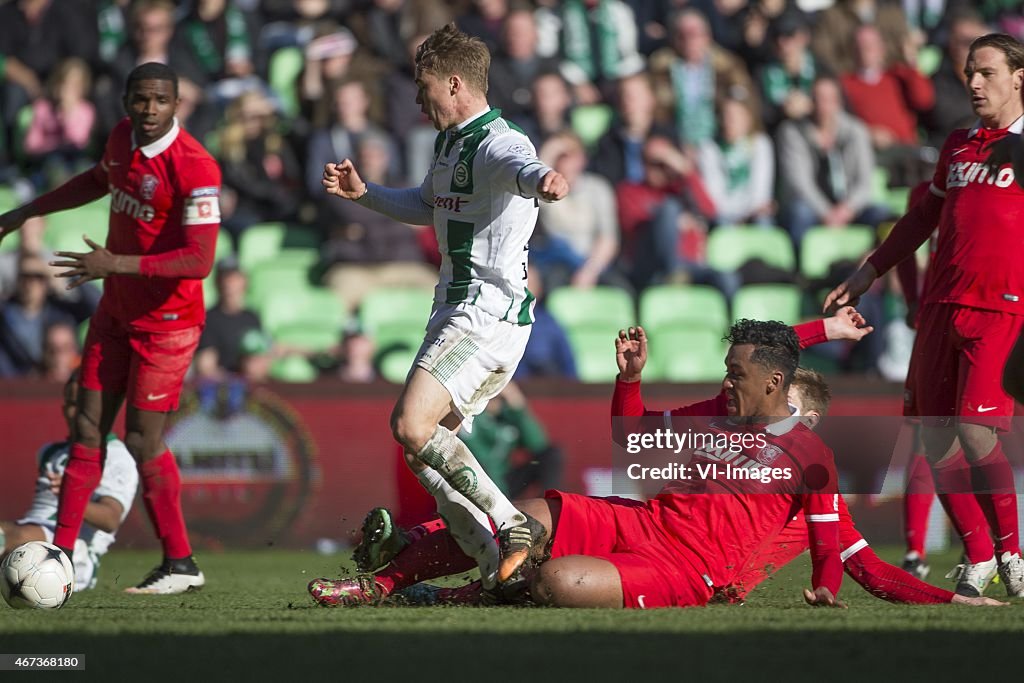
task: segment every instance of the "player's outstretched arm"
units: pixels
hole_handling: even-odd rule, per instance
[[[8,235],[19,230],[27,219],[77,207],[91,202],[107,194],[106,172],[98,165],[74,177],[62,185],[26,204],[0,215],[0,243]]]
[[[569,185],[565,178],[557,171],[551,170],[544,175],[540,180],[537,187],[537,192],[540,198],[545,201],[552,202],[563,199],[569,193]]]
[[[823,319],[826,336],[829,341],[840,340],[858,341],[875,330],[872,326],[868,325],[866,319],[852,306],[842,306],[833,316]]]
[[[841,307],[854,306],[858,303],[860,298],[872,285],[879,274],[870,262],[865,262],[856,272],[835,288],[827,296],[824,303],[823,309],[826,314],[835,314]]]
[[[819,587],[812,591],[806,588],[803,589],[803,595],[806,603],[812,606],[821,607],[847,608],[847,605],[842,601],[836,598],[828,588],[824,587]]]
[[[345,199],[356,200],[362,197],[368,190],[368,186],[361,178],[353,163],[349,158],[337,163],[326,163],[321,183],[328,194],[338,196]]]
[[[433,221],[433,204],[427,202],[430,177],[429,172],[421,187],[398,189],[389,188],[363,181],[349,158],[341,162],[326,164],[322,181],[326,193],[353,201],[359,201],[362,205],[397,221],[411,225],[430,225]]]
[[[647,338],[644,329],[637,325],[626,330],[619,330],[615,341],[616,355],[616,360],[619,371],[619,379],[624,382],[640,382],[642,372],[647,360]]]

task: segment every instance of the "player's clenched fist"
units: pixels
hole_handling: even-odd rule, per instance
[[[322,180],[322,184],[328,194],[336,195],[346,199],[355,200],[360,198],[366,192],[367,188],[349,158],[339,163],[326,163]]]
[[[619,377],[622,381],[631,382],[639,381],[647,359],[647,338],[642,326],[632,327],[627,330],[620,330],[615,341],[616,349],[616,359],[619,370]]]
[[[550,202],[557,201],[565,197],[569,191],[569,185],[565,178],[559,172],[552,170],[543,176],[538,184],[538,192],[543,200]]]

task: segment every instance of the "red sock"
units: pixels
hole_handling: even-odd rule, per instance
[[[410,539],[414,542],[432,533],[446,528],[444,519],[438,518],[418,525],[409,530]]]
[[[995,537],[995,552],[1000,556],[1005,552],[1020,554],[1018,527],[1017,501],[1012,469],[1005,456],[1001,443],[997,441],[996,445],[987,456],[971,465],[971,478],[977,500]]]
[[[971,474],[962,450],[940,465],[932,468],[939,499],[962,541],[968,562],[977,563],[990,560],[995,553],[987,531],[987,526],[983,512],[971,488]]]
[[[148,514],[158,537],[163,547],[164,556],[169,559],[179,559],[191,556],[192,551],[188,538],[180,503],[181,480],[179,471],[173,455],[169,450],[152,460],[142,463],[139,468],[142,481],[143,499]]]
[[[917,552],[921,557],[925,557],[925,542],[929,515],[935,492],[935,485],[931,470],[925,457],[919,454],[912,456],[912,460],[908,470],[908,477],[906,494],[904,498],[904,513],[905,535],[907,552]]]
[[[398,554],[389,565],[375,575],[375,581],[388,593],[399,590],[423,581],[474,569],[477,565],[475,560],[465,555],[443,524],[430,522],[421,526],[425,529],[432,529]]]
[[[78,443],[73,443],[70,450],[70,456],[61,482],[54,542],[60,548],[73,549],[79,534],[87,505],[102,476],[102,454],[100,448],[90,448]]]

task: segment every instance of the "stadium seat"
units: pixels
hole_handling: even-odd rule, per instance
[[[318,375],[318,371],[306,358],[296,355],[289,355],[272,362],[268,376],[275,380],[288,383],[309,383],[315,381]]]
[[[872,172],[872,202],[880,204],[884,204],[888,193],[889,173],[884,167],[876,166]]]
[[[375,365],[378,369],[380,375],[384,380],[396,384],[403,384],[415,359],[419,347],[418,345],[410,350],[402,348],[392,348],[384,353],[378,353],[375,359]]]
[[[853,224],[840,229],[826,226],[815,226],[806,233],[801,244],[801,273],[808,279],[819,279],[824,277],[833,263],[844,260],[858,261],[870,251],[875,244],[875,232],[870,226]]]
[[[729,345],[722,339],[722,332],[709,329],[694,328],[689,325],[659,329],[657,334],[651,336],[649,343],[649,357],[657,372],[657,379],[675,382],[712,382],[721,381],[724,375],[724,359]]]
[[[632,299],[626,291],[614,287],[598,286],[587,289],[580,289],[572,287],[563,287],[553,290],[547,298],[546,305],[550,313],[566,330],[587,328],[591,329],[598,328],[614,332],[636,322]]]
[[[280,101],[285,116],[290,119],[298,115],[299,105],[296,89],[296,82],[303,69],[304,63],[304,56],[302,50],[297,47],[285,47],[277,50],[270,57],[268,69],[268,82],[271,89]]]
[[[587,148],[592,147],[610,127],[613,119],[614,113],[612,108],[605,104],[593,104],[589,105],[583,105],[572,108],[570,115],[570,124],[572,129]]]
[[[362,329],[368,335],[376,339],[384,332],[399,329],[416,330],[420,342],[433,304],[433,290],[425,288],[378,288],[364,297],[360,305],[359,318]]]
[[[311,252],[314,261],[318,258],[319,236],[314,230],[301,226],[290,226],[279,222],[254,224],[242,232],[239,242],[239,262],[242,269],[247,271],[262,262],[277,258],[283,253],[289,253],[294,250],[301,252],[308,258]]]
[[[308,267],[301,264],[295,264],[286,262],[268,261],[255,266],[247,273],[249,277],[247,300],[248,305],[255,309],[259,310],[269,293],[277,291],[294,293],[304,291],[312,288],[309,279]]]
[[[218,233],[215,250],[214,265],[210,273],[203,281],[204,302],[207,309],[211,308],[217,304],[218,298],[216,283],[217,264],[218,264],[233,253],[232,239],[229,233],[222,228]]]
[[[647,288],[641,295],[639,305],[639,321],[651,334],[668,326],[693,326],[721,333],[727,328],[729,323],[727,305],[724,295],[716,288],[705,285],[660,285]]]
[[[340,330],[338,326],[331,323],[303,319],[299,321],[287,322],[277,325],[272,335],[275,342],[289,347],[311,352],[324,352],[338,345],[340,338]]]
[[[78,252],[87,251],[88,247],[82,238],[83,234],[99,244],[105,245],[109,221],[109,201],[100,200],[71,210],[56,212],[45,217],[46,225],[43,235],[44,243],[53,251],[73,251]]]
[[[790,325],[799,323],[802,296],[799,288],[794,285],[769,284],[765,285],[749,285],[740,288],[733,300],[733,319],[777,320]]]
[[[911,187],[894,187],[887,190],[884,203],[890,210],[894,216],[901,217],[906,213],[908,206]]]
[[[614,332],[610,333],[604,330],[594,329],[571,329],[566,332],[574,355],[579,381],[589,383],[606,383],[614,381],[618,371],[615,359],[614,342]]]
[[[920,73],[928,77],[933,76],[938,70],[942,60],[943,55],[942,50],[939,46],[929,44],[921,47],[918,52],[917,59],[917,68]]]
[[[16,191],[12,187],[5,185],[0,185],[0,213],[4,213],[17,207],[20,203]]]
[[[757,258],[772,266],[788,271],[794,271],[796,261],[792,241],[787,233],[781,228],[750,225],[744,226],[723,226],[713,229],[709,234],[707,246],[707,265],[721,271],[735,271],[748,261]]]
[[[282,326],[301,323],[317,325],[333,330],[336,340],[344,324],[344,315],[341,302],[330,290],[310,287],[305,289],[283,289],[270,291],[263,300],[259,310],[263,326],[271,336],[276,338],[279,330]]]

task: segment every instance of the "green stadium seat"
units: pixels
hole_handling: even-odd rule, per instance
[[[306,291],[312,288],[309,279],[309,271],[308,267],[285,262],[269,261],[256,265],[247,273],[249,277],[247,302],[251,308],[260,309],[267,296],[272,292],[286,292],[293,293]]]
[[[767,264],[790,272],[795,269],[796,261],[792,242],[788,234],[780,227],[748,226],[723,226],[716,228],[710,232],[707,245],[707,265],[721,271],[735,271],[751,259],[759,258]]]
[[[658,369],[657,378],[674,382],[714,382],[721,381],[724,375],[724,359],[729,345],[722,339],[722,332],[708,329],[695,328],[688,325],[659,329],[657,335],[652,335],[649,342],[649,361]]]
[[[432,308],[434,293],[432,289],[422,288],[378,288],[364,297],[360,305],[359,318],[362,329],[368,335],[378,341],[378,350],[380,346],[379,340],[382,334],[394,335],[394,330],[416,330],[420,342],[422,340],[426,324]],[[417,341],[416,348],[420,345]]]
[[[314,230],[301,226],[291,226],[279,223],[261,223],[252,225],[241,234],[239,245],[239,262],[242,269],[247,271],[262,262],[277,259],[283,254],[290,254],[293,250],[303,255],[299,259],[312,259],[306,263],[310,265],[318,259],[319,237]]]
[[[304,67],[304,56],[302,50],[297,47],[285,47],[274,51],[269,60],[268,73],[268,80],[270,88],[277,96],[281,102],[283,111],[287,118],[293,118],[298,114],[299,106],[296,90],[296,82]]]
[[[875,203],[881,204],[885,203],[888,191],[889,179],[889,172],[883,167],[877,166],[873,169],[872,176],[872,198]]]
[[[587,383],[608,383],[614,381],[618,371],[615,359],[614,334],[603,330],[583,328],[567,330],[567,335],[574,354],[579,381]]]
[[[340,338],[340,329],[335,324],[308,320],[281,323],[276,326],[272,335],[275,342],[290,347],[312,352],[324,352],[338,345]]]
[[[937,72],[941,63],[943,55],[940,46],[928,44],[921,47],[918,52],[917,59],[917,68],[919,72],[926,76],[931,77]]]
[[[572,287],[562,287],[552,291],[546,301],[546,306],[554,318],[566,329],[594,329],[611,330],[611,334],[636,322],[633,301],[628,293],[618,287],[598,286],[587,289],[580,289]]]
[[[801,244],[801,273],[808,279],[819,279],[824,277],[833,263],[844,260],[858,261],[870,251],[875,243],[875,231],[869,226],[853,224],[840,229],[826,226],[816,226],[808,230]]]
[[[0,213],[4,213],[17,207],[20,203],[16,191],[12,187],[5,185],[0,185]]]
[[[758,320],[776,320],[791,325],[796,324],[800,319],[802,294],[800,289],[794,285],[774,284],[750,285],[739,288],[733,300],[733,313],[734,319],[748,318]]]
[[[647,288],[641,295],[639,305],[639,321],[649,332],[654,333],[667,326],[687,326],[698,327],[722,333],[728,326],[729,322],[726,298],[720,291],[713,287],[705,285],[660,285]]]
[[[276,339],[278,329],[285,325],[301,323],[314,324],[333,329],[335,338],[339,335],[344,323],[344,315],[341,302],[330,290],[310,287],[305,289],[274,290],[267,293],[260,307],[260,317],[264,328]]]
[[[403,384],[415,359],[419,347],[418,345],[411,350],[393,348],[384,353],[378,355],[375,363],[382,378],[387,381],[396,384]]]
[[[317,369],[304,357],[297,355],[289,355],[274,361],[271,365],[269,374],[272,379],[282,382],[291,383],[310,383],[316,380],[318,373]]]
[[[605,104],[593,104],[591,105],[583,105],[572,108],[570,115],[570,126],[586,147],[592,147],[610,128],[614,115],[613,108]]]
[[[217,304],[218,300],[216,281],[217,265],[222,261],[233,253],[232,239],[230,234],[222,228],[218,233],[215,250],[214,265],[209,275],[203,281],[204,302],[207,309],[211,308]]]
[[[894,215],[900,217],[906,213],[908,206],[911,187],[895,187],[887,190],[885,197],[884,205],[887,206]]]

